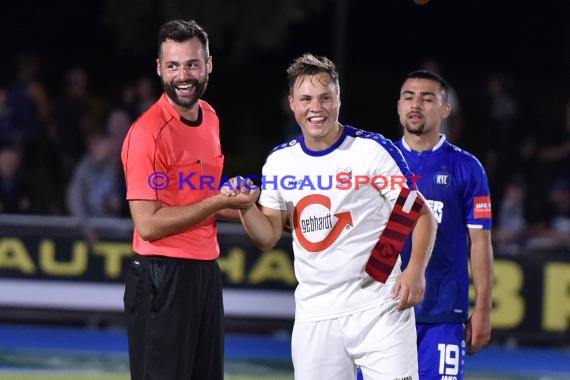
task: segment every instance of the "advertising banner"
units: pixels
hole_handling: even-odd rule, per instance
[[[132,224],[130,220],[105,219],[92,220],[92,228],[97,232],[98,240],[91,246],[84,239],[78,222],[72,218],[58,217],[25,217],[0,215],[0,307],[74,311],[121,312],[123,307],[122,300],[125,279],[131,254]],[[507,256],[495,251],[493,303],[492,319],[494,334],[552,337],[570,341],[570,254],[566,252],[540,252],[536,251],[514,256]],[[219,223],[219,239],[221,251],[219,262],[223,275],[226,314],[230,317],[244,317],[293,320],[294,315],[294,291],[296,284],[290,235],[285,235],[275,248],[264,253],[253,246],[239,223]]]

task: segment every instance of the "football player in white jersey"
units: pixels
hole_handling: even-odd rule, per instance
[[[413,176],[397,148],[383,136],[339,123],[340,91],[338,76],[334,63],[327,58],[304,53],[287,68],[289,84],[289,104],[303,133],[297,139],[275,147],[264,164],[259,204],[240,211],[243,225],[254,243],[262,250],[270,249],[278,242],[288,222],[292,229],[295,272],[299,283],[295,293],[296,307],[292,343],[295,380],[333,379],[338,380],[354,380],[358,365],[366,379],[414,380],[418,378],[415,321],[412,307],[422,301],[425,285],[424,273],[435,238],[436,223],[422,196],[413,189]],[[410,232],[413,239],[412,257],[405,272],[400,271],[400,250]]]

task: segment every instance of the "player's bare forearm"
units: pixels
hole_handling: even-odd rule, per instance
[[[474,287],[476,298],[474,308],[484,311],[490,311],[492,304],[491,305],[493,277],[493,253],[491,241],[491,234],[489,230],[477,229],[470,229],[469,232],[471,243],[470,261]]]
[[[472,315],[469,322],[466,331],[466,339],[469,344],[469,353],[473,354],[490,341],[491,335],[491,320],[492,296],[493,274],[493,255],[490,231],[479,229],[470,229],[469,233],[471,241],[471,251],[470,256],[471,270],[475,295],[475,302]]]
[[[424,273],[433,249],[437,230],[437,223],[432,213],[426,204],[423,204],[420,214],[415,227],[412,233],[412,248],[410,258],[410,262],[408,265],[423,273]]]
[[[251,207],[246,209],[239,210],[243,226],[253,243],[261,250],[265,251],[274,247],[281,237],[287,215],[285,211],[275,210],[260,206],[261,210],[256,204]]]
[[[394,288],[393,297],[399,295],[400,299],[398,309],[401,310],[417,305],[423,300],[425,289],[425,272],[434,244],[437,225],[432,213],[424,203],[420,212],[420,216],[412,233],[412,250],[409,264],[398,280]]]
[[[202,222],[215,214],[221,210],[228,208],[235,208],[248,207],[251,203],[250,197],[246,194],[240,194],[239,197],[227,197],[221,194],[217,195],[189,205],[173,206],[163,206],[160,201],[140,200],[135,200],[129,201],[129,205],[134,222],[136,228],[143,240],[151,241],[175,234]]]
[[[215,215],[218,220],[239,221],[240,221],[240,214],[238,210],[234,209],[225,209],[218,211]]]

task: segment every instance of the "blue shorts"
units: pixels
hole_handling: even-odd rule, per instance
[[[464,334],[465,329],[464,324],[457,323],[439,324],[425,324],[417,323],[418,354],[419,376],[420,380],[463,380],[464,376],[464,360],[466,352],[466,346]]]
[[[455,323],[443,324],[426,324],[416,323],[417,334],[419,377],[420,380],[464,380],[464,360],[466,352],[466,346],[464,338],[464,325]],[[359,370],[357,376],[357,380],[365,380]]]

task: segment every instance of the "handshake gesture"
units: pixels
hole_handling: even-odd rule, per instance
[[[239,175],[230,179],[220,186],[220,194],[226,197],[229,203],[228,208],[239,209],[244,210],[254,206],[258,199],[260,194],[260,187],[255,185],[251,179],[245,179]]]

